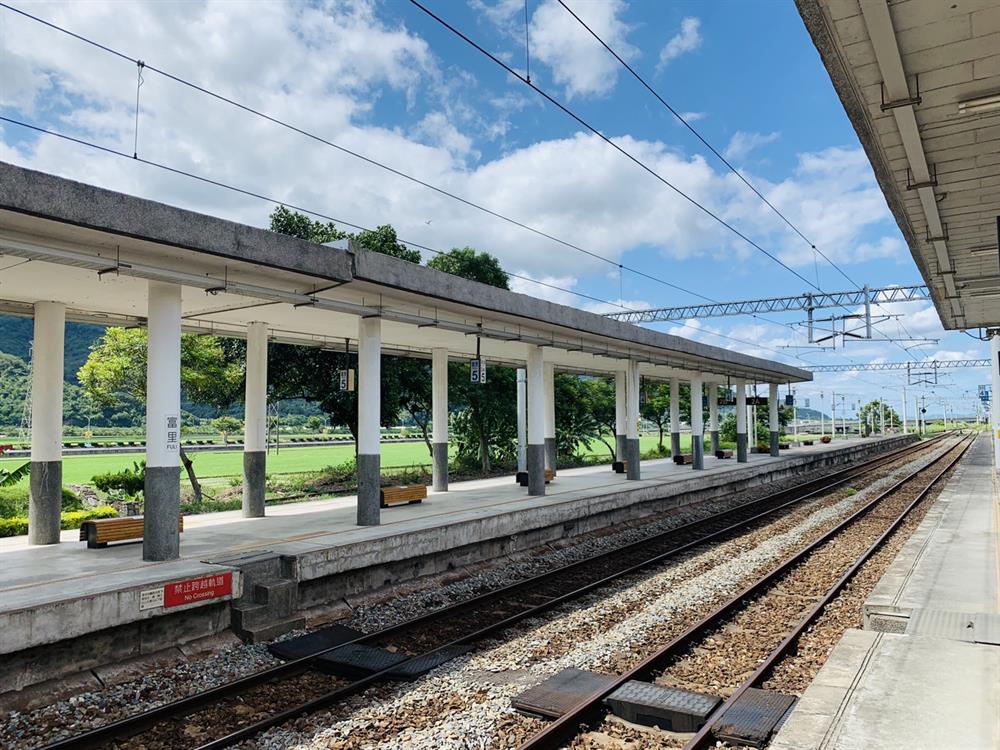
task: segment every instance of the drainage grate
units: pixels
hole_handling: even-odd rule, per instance
[[[696,732],[703,726],[707,718],[721,702],[721,698],[678,688],[668,687],[637,681],[629,681],[608,696],[604,701],[615,715],[629,722],[676,732]]]
[[[764,747],[782,722],[796,701],[795,697],[771,691],[749,688],[731,705],[713,726],[712,731],[717,739],[736,744],[742,744],[760,748]]]
[[[331,625],[305,635],[269,644],[267,649],[277,658],[288,661],[310,656],[338,645],[360,638],[363,634],[359,631],[340,625]]]
[[[613,676],[585,671],[573,668],[568,668],[549,678],[512,699],[512,707],[516,710],[534,716],[553,718],[559,718],[577,704],[597,692],[610,687],[617,678]]]
[[[317,658],[313,666],[324,672],[348,679],[360,679],[374,673],[383,671],[408,659],[407,655],[395,653],[382,649],[360,644],[347,644]]]
[[[392,670],[386,677],[390,678],[411,681],[416,679],[433,669],[457,657],[474,649],[471,645],[457,645],[443,648],[431,654],[419,656]]]

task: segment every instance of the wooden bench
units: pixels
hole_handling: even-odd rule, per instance
[[[380,490],[380,507],[384,508],[396,505],[421,503],[427,496],[427,487],[424,485],[405,485],[401,486],[385,487]]]
[[[615,473],[623,474],[627,473],[628,465],[628,461],[616,461],[612,463],[612,468]]]
[[[526,488],[529,484],[529,472],[525,471],[526,472],[517,472],[516,477],[516,482],[521,486]],[[554,470],[550,469],[544,469],[544,482],[547,484],[554,480],[556,474]]]
[[[790,444],[788,443],[779,443],[779,449],[781,450],[790,448]]]
[[[715,457],[718,459],[731,459],[733,456],[733,450],[717,450],[715,453]]]
[[[144,518],[140,516],[125,516],[127,517],[87,520],[81,524],[79,537],[80,541],[86,541],[88,549],[104,548],[111,542],[134,542],[141,541],[144,535]],[[178,517],[178,531],[183,532],[183,516]]]
[[[675,464],[681,465],[690,464],[693,462],[693,454],[687,453],[688,454],[681,453],[673,456],[673,460]]]
[[[814,441],[810,440],[803,440],[805,441],[801,441],[801,445],[806,446],[812,446],[814,445]]]

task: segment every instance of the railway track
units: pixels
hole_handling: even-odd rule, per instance
[[[783,665],[794,658],[796,644],[866,564],[875,555],[969,449],[976,436],[961,438],[952,448],[889,487],[809,545],[789,557],[606,686],[587,697],[521,745],[519,750],[553,750],[564,747],[585,748],[590,746],[577,738],[601,723],[606,710],[603,699],[631,680],[653,682],[659,685],[722,695],[725,699],[709,714],[700,730],[685,741],[664,733],[660,746],[699,750],[714,746],[713,726],[750,690],[763,689],[789,680],[788,674],[775,677]],[[780,622],[792,622],[791,627],[773,627]]]
[[[331,706],[386,679],[398,679],[399,669],[443,662],[485,638],[529,617],[534,617],[630,574],[634,574],[706,543],[724,540],[776,517],[795,506],[846,487],[850,483],[894,463],[908,460],[937,446],[941,437],[882,454],[869,460],[686,524],[612,551],[606,552],[443,608],[384,630],[353,638],[286,663],[47,745],[44,750],[97,747],[124,743],[152,747],[192,746],[204,750],[228,747],[311,712]],[[318,659],[343,646],[388,647],[409,660],[357,679],[332,680],[311,670]],[[201,735],[182,732],[192,726],[178,720],[203,712],[215,717],[204,723],[222,727],[222,735],[203,742]],[[290,695],[300,700],[295,706],[259,718],[255,705],[287,705]]]

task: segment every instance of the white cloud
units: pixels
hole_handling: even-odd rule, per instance
[[[530,25],[530,45],[532,57],[549,67],[554,81],[565,88],[567,98],[605,95],[614,87],[621,69],[620,63],[604,50],[588,31],[554,0],[546,0],[532,14]],[[637,50],[626,41],[630,28],[619,18],[626,8],[622,0],[602,0],[601,2],[579,3],[574,6],[574,11],[589,27],[626,60],[636,56]]]
[[[702,120],[708,116],[708,113],[702,112],[697,112],[693,111],[691,112],[682,112],[681,115],[682,118],[689,123],[691,123]]]
[[[773,132],[766,134],[737,131],[732,137],[724,151],[725,156],[727,160],[740,160],[745,158],[753,151],[777,140],[780,136],[780,132]]]
[[[702,42],[700,31],[700,19],[693,17],[687,17],[682,20],[681,27],[677,34],[670,38],[664,47],[660,51],[657,71],[660,71],[673,60],[686,53],[691,52],[699,48]]]
[[[472,139],[459,131],[443,112],[433,112],[425,116],[413,129],[412,134],[416,140],[443,148],[459,159],[474,155]]]

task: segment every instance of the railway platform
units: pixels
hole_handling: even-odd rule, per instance
[[[162,563],[143,563],[141,545],[131,544],[89,550],[76,531],[64,532],[62,544],[30,547],[21,539],[0,539],[0,694],[115,661],[151,654],[232,629],[258,641],[300,625],[305,611],[411,578],[447,571],[601,528],[700,502],[722,498],[740,490],[828,466],[844,464],[873,453],[902,446],[912,435],[791,448],[778,457],[752,454],[748,464],[709,458],[703,472],[665,460],[643,461],[643,480],[629,481],[606,466],[560,470],[544,496],[528,497],[511,476],[452,484],[448,493],[431,493],[424,503],[387,509],[380,527],[355,526],[356,498],[346,497],[270,507],[266,518],[244,519],[238,511],[185,517],[180,560]]]
[[[770,746],[772,750],[846,750],[864,747],[905,750],[972,750],[1000,748],[1000,503],[994,480],[989,436],[981,436],[865,602],[863,609],[864,629],[848,629]]]

